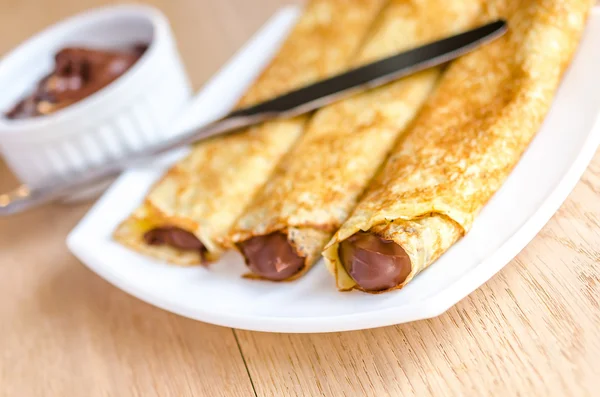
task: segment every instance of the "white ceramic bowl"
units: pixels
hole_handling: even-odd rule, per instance
[[[191,98],[191,87],[183,66],[167,18],[157,10],[144,6],[123,5],[92,10],[65,20],[36,35],[5,56],[0,62],[0,148],[8,165],[22,182],[34,187],[54,177],[64,176],[119,158],[157,142],[174,133],[169,125]],[[105,88],[86,98],[53,114],[28,119],[8,120],[3,114],[35,87],[38,81],[53,68],[54,54],[65,46],[76,45],[97,48],[121,48],[140,42],[150,43],[148,50],[127,72]]]

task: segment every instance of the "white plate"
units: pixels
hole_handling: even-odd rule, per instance
[[[122,247],[110,239],[112,231],[140,202],[151,183],[162,174],[161,168],[132,170],[123,175],[98,202],[68,237],[68,246],[75,255],[92,270],[119,288],[153,305],[184,316],[211,323],[243,329],[276,332],[323,332],[362,329],[402,323],[439,315],[484,283],[504,266],[533,238],[566,198],[584,171],[600,142],[600,125],[597,120],[600,101],[600,12],[596,8],[574,62],[566,75],[552,109],[543,126],[511,176],[478,217],[471,232],[428,269],[402,290],[380,295],[370,295],[359,292],[341,293],[335,289],[334,282],[322,264],[318,264],[307,276],[294,282],[280,284],[242,279],[243,266],[241,257],[232,252],[210,268],[179,268],[155,261]],[[225,111],[248,83],[277,46],[278,40],[297,17],[297,9],[286,9],[275,17],[211,82],[200,94],[194,108],[216,115]],[[194,122],[189,116],[183,124]]]

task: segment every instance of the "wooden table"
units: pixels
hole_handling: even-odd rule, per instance
[[[531,244],[498,275],[442,316],[431,320],[360,332],[305,335],[271,334],[233,330],[181,318],[136,300],[102,280],[79,263],[65,248],[65,236],[89,208],[89,203],[71,207],[54,205],[8,219],[0,219],[0,396],[242,396],[472,395],[573,396],[597,395],[600,384],[600,186],[600,153],[595,159],[565,204]],[[150,2],[163,10],[172,21],[183,56],[196,88],[218,69],[277,8],[290,0],[155,0]],[[56,0],[51,2],[34,0],[0,0],[0,55],[47,25],[85,8],[113,1],[103,0]],[[0,191],[16,183],[4,166],[0,166]]]

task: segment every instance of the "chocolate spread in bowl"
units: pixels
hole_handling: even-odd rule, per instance
[[[64,48],[55,55],[55,65],[54,70],[40,81],[33,92],[19,102],[4,115],[9,119],[22,119],[46,115],[66,107],[91,95],[108,85],[122,75],[137,62],[147,49],[147,45],[137,45],[126,51],[114,51],[73,47]]]

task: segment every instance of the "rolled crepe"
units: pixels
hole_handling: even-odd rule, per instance
[[[189,265],[217,259],[223,250],[223,238],[235,220],[249,203],[258,188],[264,184],[283,154],[287,152],[303,131],[308,115],[292,119],[272,121],[233,135],[213,139],[196,145],[188,156],[170,169],[158,183],[154,185],[141,206],[117,228],[114,234],[116,240],[138,251],[172,263]],[[340,72],[348,66],[384,3],[384,0],[312,0],[308,4],[298,22],[272,61],[238,104],[238,108],[252,105]]]
[[[547,114],[561,78],[577,47],[592,0],[523,0],[514,2],[492,1],[487,6],[486,19],[501,17],[508,19],[509,30],[505,36],[454,62],[442,78],[439,85],[410,130],[396,148],[380,173],[350,217],[337,232],[324,251],[328,268],[335,277],[339,290],[361,289],[370,292],[381,292],[403,287],[417,274],[437,259],[470,229],[475,217],[490,198],[501,186],[517,163]]]
[[[328,240],[350,213],[362,193],[402,133],[417,113],[435,85],[441,70],[437,68],[419,73],[378,88],[357,95],[319,110],[309,123],[307,130],[298,143],[284,158],[266,185],[258,194],[242,217],[237,221],[230,234],[232,241],[244,256],[252,276],[277,281],[298,278],[315,263]],[[364,63],[415,47],[466,29],[481,15],[482,1],[472,0],[449,1],[441,0],[414,1],[392,0],[383,10],[355,64]]]

